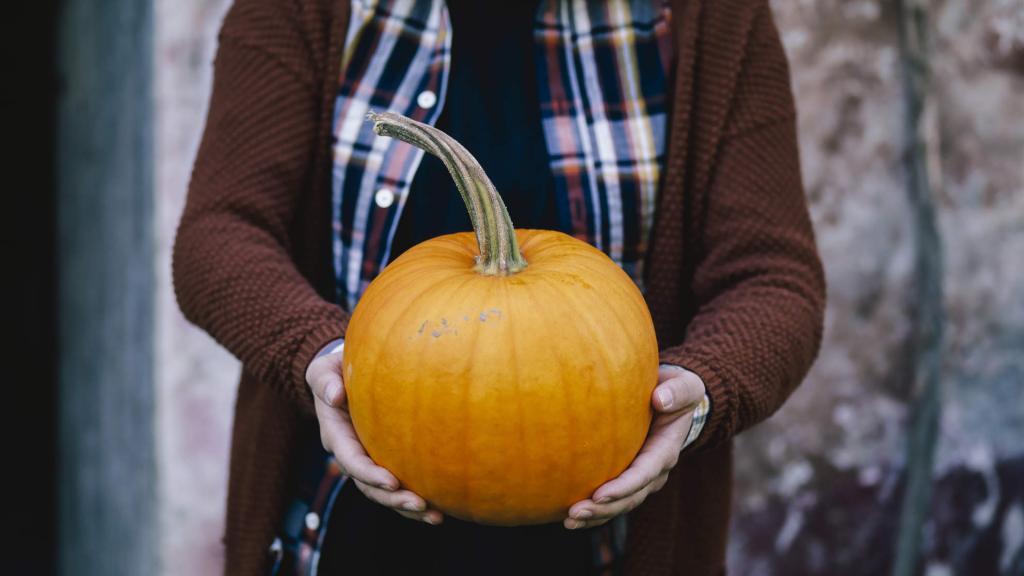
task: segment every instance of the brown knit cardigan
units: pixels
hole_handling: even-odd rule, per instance
[[[711,398],[711,415],[698,441],[684,452],[665,487],[630,514],[627,567],[632,575],[723,573],[731,497],[731,437],[772,414],[800,382],[817,354],[823,326],[824,280],[801,182],[788,64],[766,0],[674,0],[672,16],[675,56],[668,154],[646,266],[647,301],[655,322],[662,360],[688,367],[703,378]],[[299,445],[320,441],[304,370],[317,350],[345,332],[349,312],[332,303],[330,204],[332,116],[348,14],[349,0],[235,0],[220,30],[210,108],[173,251],[173,283],[182,312],[243,361],[232,439],[226,530],[226,574],[255,576],[267,570],[267,550],[284,513]]]

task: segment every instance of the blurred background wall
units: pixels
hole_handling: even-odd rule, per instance
[[[156,372],[157,404],[157,448],[160,483],[159,500],[163,573],[168,575],[221,574],[223,557],[221,539],[226,503],[230,429],[239,368],[238,362],[205,333],[187,322],[179,311],[172,288],[170,272],[171,248],[178,220],[183,209],[190,172],[204,124],[209,95],[217,31],[230,0],[155,0],[155,58],[156,154],[161,160],[155,168],[157,239],[157,330],[156,345],[159,368]]]
[[[729,554],[732,574],[887,574],[894,558],[899,511],[906,479],[906,441],[915,399],[912,309],[922,296],[912,281],[915,260],[914,227],[905,166],[905,88],[895,4],[876,0],[785,0],[772,3],[790,60],[798,109],[804,179],[828,277],[829,306],[822,354],[805,383],[774,418],[737,438],[734,529]],[[922,126],[944,255],[942,310],[946,325],[941,357],[939,430],[923,542],[926,576],[1024,574],[1024,0],[937,0],[929,3],[930,103]],[[239,367],[233,358],[180,316],[170,284],[170,248],[205,116],[218,26],[230,0],[156,0],[152,5],[152,216],[154,296],[152,382],[154,503],[154,571],[165,574],[220,574],[230,424]],[[36,284],[49,285],[45,269]]]
[[[886,574],[892,559],[903,482],[910,399],[912,392],[909,309],[922,295],[912,288],[913,230],[903,158],[904,71],[901,66],[895,3],[872,0],[787,0],[772,3],[790,60],[797,105],[804,179],[827,273],[829,295],[825,339],[820,357],[804,384],[774,418],[738,438],[736,502],[730,560],[736,574]],[[1017,0],[943,0],[930,2],[932,118],[926,120],[926,134],[938,171],[931,177],[945,259],[943,310],[946,316],[946,337],[941,356],[941,424],[936,448],[933,493],[925,527],[926,575],[1024,574],[1024,160],[1024,2]]]

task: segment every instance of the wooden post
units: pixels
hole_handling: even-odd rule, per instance
[[[921,552],[921,531],[929,511],[935,447],[939,430],[941,399],[940,385],[944,323],[943,290],[943,252],[932,189],[940,185],[935,103],[930,93],[929,42],[929,13],[927,0],[898,0],[902,64],[904,73],[905,141],[903,160],[906,175],[914,243],[914,266],[911,297],[912,348],[914,381],[909,406],[910,421],[906,452],[906,484],[901,509],[893,574],[897,576],[912,576],[916,574]]]
[[[57,553],[59,574],[157,574],[153,382],[154,265],[152,155],[152,3],[135,0],[65,0],[59,14],[57,59],[60,89],[57,114],[58,346],[58,491],[59,521]]]

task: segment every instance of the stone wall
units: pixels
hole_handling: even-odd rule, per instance
[[[731,570],[738,575],[871,574],[886,572],[892,558],[910,390],[907,311],[912,254],[910,219],[902,164],[902,85],[895,14],[890,3],[871,0],[785,0],[772,4],[790,59],[798,108],[804,178],[828,276],[829,298],[826,337],[820,358],[807,380],[773,419],[738,437],[736,515],[730,554]],[[926,528],[927,574],[1021,574],[1024,559],[1024,248],[1024,4],[1019,0],[947,0],[934,3],[935,139],[942,167],[937,194],[945,252],[947,333],[941,437],[938,447],[933,513]],[[238,365],[207,337],[181,319],[170,290],[169,249],[199,137],[208,96],[214,38],[228,0],[162,0],[156,3],[157,203],[159,241],[158,354],[159,472],[165,574],[218,573],[226,480],[228,436]]]
[[[808,379],[774,418],[738,438],[736,512],[729,559],[737,574],[876,574],[886,572],[892,558],[903,478],[904,445],[911,388],[908,313],[912,256],[911,223],[902,164],[902,81],[895,9],[887,1],[779,1],[773,5],[791,63],[798,108],[804,178],[827,272],[829,294],[825,343]],[[947,335],[944,358],[942,427],[937,453],[932,513],[926,526],[927,574],[1020,574],[1024,567],[1024,256],[1024,22],[1024,2],[932,2],[935,106],[935,142],[942,168],[936,195],[945,252]]]
[[[155,2],[154,92],[156,100],[155,161],[157,257],[157,327],[156,344],[158,502],[161,533],[160,552],[164,575],[222,574],[223,556],[222,535],[226,503],[229,438],[239,367],[238,362],[203,332],[186,321],[179,310],[172,290],[170,268],[172,242],[185,199],[190,172],[205,120],[211,82],[216,34],[229,0],[159,0]]]

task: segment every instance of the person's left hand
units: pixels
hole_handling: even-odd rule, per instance
[[[661,489],[667,481],[668,475],[677,462],[690,428],[693,412],[705,395],[705,385],[699,376],[689,370],[664,366],[659,368],[658,383],[652,394],[652,403],[655,413],[647,439],[633,462],[622,474],[599,487],[590,498],[576,503],[569,510],[569,517],[565,519],[564,526],[569,529],[587,528],[601,525],[619,515],[628,512],[641,504],[647,496]]]

